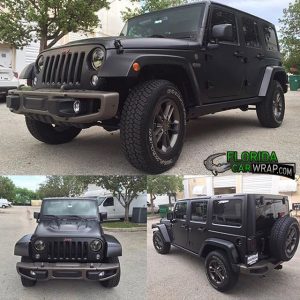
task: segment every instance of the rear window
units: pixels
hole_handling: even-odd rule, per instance
[[[213,210],[212,219],[214,224],[226,225],[231,226],[240,227],[242,224],[242,201],[239,199],[234,199],[226,200],[222,199],[224,200],[214,200],[213,203]]]
[[[276,35],[276,32],[274,28],[270,26],[264,26],[264,33],[266,45],[267,46],[267,50],[272,51],[279,51],[279,48]]]

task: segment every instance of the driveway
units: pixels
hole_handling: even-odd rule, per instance
[[[0,162],[0,174],[7,175],[15,174],[22,175],[32,174],[41,175],[49,174],[54,175],[64,175],[75,174],[86,175],[137,174],[140,173],[127,162],[121,150],[119,132],[109,133],[100,128],[93,128],[83,131],[72,143],[56,146],[46,145],[35,140],[28,132],[25,125],[23,116],[13,114],[9,112],[4,103],[0,103],[0,128],[1,136],[0,151],[1,155]],[[188,123],[185,145],[181,156],[176,166],[167,173],[172,174],[187,174],[192,175],[203,174],[209,174],[202,163],[208,156],[214,153],[220,153],[228,150],[245,151],[255,150],[276,151],[280,162],[295,162],[300,166],[300,154],[299,150],[300,140],[299,130],[300,126],[300,92],[289,92],[286,97],[286,117],[283,126],[277,129],[268,129],[260,126],[255,111],[243,112],[235,110],[202,117]]]
[[[219,293],[209,284],[206,278],[203,261],[196,257],[186,253],[176,248],[172,247],[170,253],[166,255],[161,255],[156,252],[152,244],[152,235],[151,224],[160,220],[153,220],[148,222],[147,245],[147,259],[148,263],[147,274],[147,286],[148,300],[165,299],[179,299],[198,300],[205,299],[210,300],[237,299],[241,300],[246,299],[256,299],[263,300],[278,299],[299,300],[300,290],[299,286],[300,278],[300,247],[292,260],[284,264],[281,271],[276,270],[272,271],[264,277],[245,276],[241,275],[239,281],[233,290],[226,294]]]
[[[0,239],[1,243],[0,252],[0,299],[12,300],[55,299],[68,299],[72,300],[79,299],[96,299],[94,300],[105,299],[113,300],[122,299],[135,300],[145,299],[146,279],[146,232],[122,233],[111,233],[121,242],[123,249],[123,255],[120,259],[122,275],[119,286],[113,289],[107,289],[103,287],[97,282],[62,280],[43,282],[39,282],[34,288],[24,288],[21,283],[20,279],[15,267],[16,263],[21,258],[14,256],[14,246],[17,240],[26,234],[32,233],[36,225],[35,220],[32,219],[33,212],[32,208],[16,207],[8,209],[0,209]]]

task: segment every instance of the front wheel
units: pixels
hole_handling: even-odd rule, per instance
[[[99,282],[101,285],[107,288],[112,288],[118,286],[120,279],[121,274],[121,270],[119,268],[117,275],[112,278],[108,280]],[[119,258],[117,257],[110,257],[105,260],[105,262],[110,263],[119,263]]]
[[[81,128],[62,126],[54,125],[41,122],[36,120],[29,117],[25,117],[27,127],[32,136],[38,140],[47,144],[57,145],[67,143],[71,141],[81,132]]]
[[[238,273],[234,272],[229,262],[226,254],[222,251],[213,251],[208,254],[205,261],[206,274],[209,281],[212,286],[218,291],[223,292],[230,290],[237,283],[238,277]]]
[[[282,125],[285,113],[285,101],[284,92],[280,83],[274,80],[275,81],[271,82],[269,90],[265,98],[262,102],[257,105],[257,115],[260,122],[262,126],[269,128],[276,128]]]
[[[186,126],[186,113],[184,103],[180,92],[171,82],[164,80],[152,80],[143,83],[133,89],[126,101],[123,108],[121,120],[121,136],[122,148],[129,162],[138,169],[148,173],[157,174],[167,171],[175,165],[181,153],[184,141]]]
[[[168,254],[170,251],[171,246],[170,243],[165,242],[165,241],[162,236],[160,232],[159,231],[155,231],[153,235],[153,243],[154,247],[158,253],[163,254]]]

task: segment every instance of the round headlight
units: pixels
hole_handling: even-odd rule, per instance
[[[102,241],[98,240],[95,240],[91,242],[90,247],[92,251],[97,252],[101,250],[102,246]]]
[[[41,72],[44,66],[44,56],[42,55],[38,58],[37,62],[37,66],[38,72]]]
[[[41,240],[37,240],[34,242],[34,246],[37,251],[44,251],[46,247],[45,242]]]
[[[100,48],[98,48],[94,50],[92,54],[92,67],[96,70],[97,70],[102,66],[105,56],[105,52]]]

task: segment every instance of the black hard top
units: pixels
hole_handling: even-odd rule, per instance
[[[202,200],[200,199],[207,200],[213,200],[225,198],[227,199],[230,198],[238,197],[236,198],[243,197],[252,198],[256,199],[262,197],[266,198],[267,199],[282,199],[287,197],[282,195],[268,194],[262,194],[244,193],[239,193],[237,194],[228,194],[209,196],[201,196],[193,198],[179,200],[179,201],[183,201]]]

